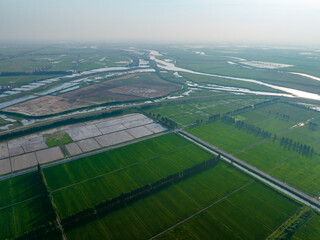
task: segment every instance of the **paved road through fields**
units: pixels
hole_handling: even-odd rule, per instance
[[[219,154],[223,160],[234,165],[234,166],[261,181],[283,193],[300,202],[303,203],[320,212],[320,202],[311,196],[275,178],[268,174],[245,162],[233,156],[214,146],[191,134],[183,130],[176,131],[182,136],[198,145],[212,153]]]

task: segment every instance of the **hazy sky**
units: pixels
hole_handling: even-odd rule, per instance
[[[107,41],[148,41],[219,42],[241,42],[305,44],[320,44],[320,0],[0,0],[0,40],[71,40],[86,41],[90,40]]]

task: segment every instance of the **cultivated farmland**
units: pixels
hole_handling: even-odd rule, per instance
[[[54,220],[54,216],[50,207],[50,203],[48,199],[45,195],[45,189],[41,182],[38,172],[33,172],[35,173],[27,174],[6,180],[0,181],[0,222],[1,228],[0,239],[15,238],[27,231],[30,231],[42,225]]]
[[[155,138],[103,153],[45,169],[44,172],[49,186],[51,190],[60,214],[63,218],[90,207],[93,207],[103,201],[114,198],[123,193],[128,192],[149,183],[154,182],[162,178],[183,170],[211,158],[212,156],[180,137],[174,134],[167,135]]]
[[[267,99],[264,97],[242,96],[241,97],[232,95],[231,94],[227,96],[217,96],[213,98],[205,100],[197,100],[175,103],[164,103],[160,106],[159,106],[145,110],[146,112],[150,112],[156,115],[159,114],[172,120],[176,122],[179,126],[184,128],[196,123],[197,120],[207,121],[209,117],[214,114],[221,113],[225,113],[236,109],[245,106],[261,102]]]
[[[261,184],[254,181],[250,178],[224,163],[220,162],[211,169],[196,175],[159,192],[138,201],[122,209],[117,210],[102,218],[91,222],[67,232],[68,239],[83,239],[87,238],[104,239],[148,239],[171,227],[208,206],[212,206],[183,223],[167,233],[162,234],[158,239],[192,239],[196,238],[207,239],[232,239],[236,238],[251,239],[262,239],[266,237],[298,209],[298,205]]]
[[[240,115],[248,122],[250,121],[250,115],[255,119],[259,119],[259,113],[261,121],[255,120],[258,126],[265,127],[270,131],[281,131],[277,135],[277,140],[262,137],[253,133],[249,133],[244,129],[237,128],[234,124],[230,124],[222,121],[218,121],[197,127],[188,129],[191,133],[228,152],[272,175],[312,195],[318,195],[320,190],[320,181],[318,177],[320,166],[319,158],[318,154],[304,155],[298,152],[293,147],[289,147],[281,144],[281,136],[288,136],[286,132],[294,131],[298,128],[292,128],[288,126],[296,125],[300,122],[313,116],[314,118],[320,114],[306,109],[306,114],[299,114],[299,108],[287,106],[288,111],[296,111],[289,123],[277,124],[280,120],[270,116],[270,119],[265,120],[265,116],[262,110],[263,108]],[[266,107],[268,113],[274,105]],[[310,137],[308,139],[314,139],[317,145],[316,134],[314,138]],[[278,104],[276,104],[273,111],[277,111]],[[299,141],[306,139],[302,136]],[[257,111],[256,115],[253,117],[254,111]],[[316,146],[313,142],[309,144]],[[303,131],[312,131],[306,129]],[[270,124],[268,128],[266,124]],[[313,148],[317,151],[317,148]]]

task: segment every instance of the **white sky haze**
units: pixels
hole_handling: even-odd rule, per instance
[[[12,40],[91,41],[142,41],[159,42],[163,41],[202,42],[226,42],[296,44],[309,44],[320,45],[320,0],[310,0],[165,0],[65,0],[0,0],[0,40]]]

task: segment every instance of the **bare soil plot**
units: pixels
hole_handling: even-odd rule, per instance
[[[101,147],[98,143],[94,138],[90,138],[92,139],[88,139],[77,142],[78,146],[80,147],[83,152],[87,152],[95,150],[101,148]]]
[[[9,153],[10,157],[20,155],[24,153],[24,151],[22,147],[20,146],[17,146],[9,148]]]
[[[100,129],[101,129],[112,126],[117,125],[122,123],[122,118],[113,119],[113,117],[111,120],[107,120],[94,124]]]
[[[145,117],[145,118],[133,121],[123,123],[123,125],[127,128],[131,128],[144,125],[148,124],[153,123],[153,120],[149,118]]]
[[[58,160],[64,158],[64,156],[60,149],[60,147],[52,147],[54,148],[50,148],[43,150],[42,150],[35,152],[39,163],[42,164]]]
[[[112,133],[105,135],[97,137],[96,139],[99,143],[101,146],[105,147],[113,145],[127,141],[134,139],[130,134],[125,131],[120,131],[118,132]]]
[[[41,136],[34,138],[30,139],[26,139],[25,145],[24,143],[22,146],[22,147],[26,153],[29,152],[35,151],[47,148],[49,147],[46,145],[42,136]]]
[[[6,158],[9,157],[9,152],[8,148],[7,143],[2,143],[4,144],[0,144],[0,159]]]
[[[1,159],[0,162],[0,175],[3,175],[11,172],[11,168],[10,159],[8,158],[4,159]]]
[[[74,102],[65,98],[61,96],[55,96],[47,95],[49,96],[45,96],[27,101],[16,105],[11,106],[5,109],[8,111],[28,114],[34,116],[38,116],[51,114],[66,111],[75,108],[83,107],[88,106],[88,103],[84,101],[80,101]]]
[[[137,120],[145,119],[149,119],[149,118],[142,114],[138,113],[136,114],[132,114],[126,115],[121,118],[121,123],[129,122]]]
[[[70,156],[72,156],[77,155],[82,153],[82,151],[79,146],[75,143],[72,143],[65,145],[68,152]]]
[[[31,100],[11,106],[4,110],[9,111],[23,113],[35,116],[57,113],[77,108],[103,103],[107,102],[139,100],[149,98],[153,98],[166,95],[173,91],[181,89],[180,85],[160,79],[156,74],[143,73],[141,74],[131,74],[111,80],[96,84],[56,96],[46,96]]]
[[[73,141],[77,141],[93,137],[101,135],[101,133],[98,128],[94,125],[85,125],[85,126],[73,128],[71,128],[67,130],[66,131]]]
[[[98,129],[103,133],[101,134],[106,134],[119,131],[121,130],[125,130],[127,128],[121,124],[116,125],[110,126],[103,128]]]
[[[45,143],[42,135],[30,135],[32,136],[28,136],[16,139],[8,142],[8,146],[10,154],[10,156],[18,155],[19,154],[31,152],[43,149],[48,148],[48,147]]]
[[[153,123],[145,125],[145,127],[152,131],[154,133],[158,133],[166,130],[166,128],[165,128],[161,125],[157,123]]]
[[[139,127],[132,128],[127,130],[128,133],[134,137],[137,138],[143,137],[148,135],[152,135],[154,133],[147,128],[143,126],[139,126]]]
[[[33,152],[31,153],[29,153],[13,157],[11,157],[12,172],[13,171],[17,171],[23,169],[29,168],[37,165],[38,164],[35,153]]]

